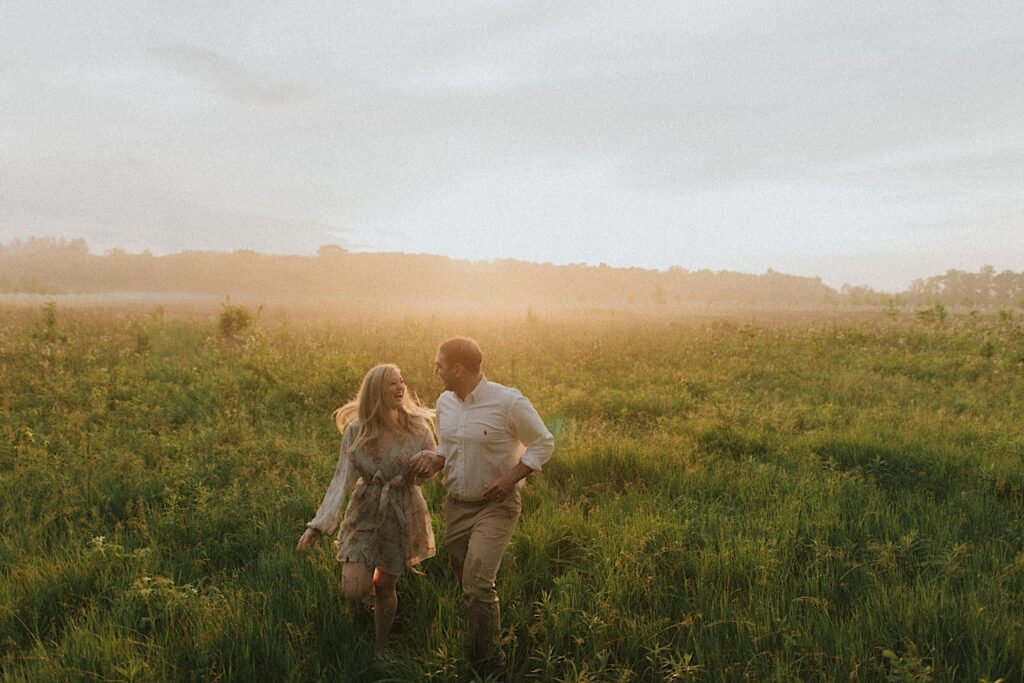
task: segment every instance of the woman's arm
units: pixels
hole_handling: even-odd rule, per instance
[[[434,477],[443,466],[443,458],[437,454],[437,444],[429,427],[424,426],[421,436],[420,451],[410,461],[410,467],[417,476],[418,483]]]
[[[352,430],[346,429],[334,475],[315,517],[306,525],[307,529],[298,542],[297,549],[301,551],[315,544],[321,535],[332,533],[337,526],[343,501],[351,492],[356,480],[355,471],[349,452],[349,446],[351,442]]]

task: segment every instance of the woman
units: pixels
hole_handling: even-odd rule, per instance
[[[409,469],[409,462],[424,451],[432,453],[437,448],[431,428],[432,413],[408,394],[398,366],[386,364],[374,367],[366,374],[356,397],[334,413],[343,436],[340,456],[330,485],[316,515],[298,541],[297,548],[300,552],[314,545],[322,535],[332,533],[337,525],[340,507],[346,496],[352,493],[336,543],[338,560],[343,563],[343,593],[347,599],[360,601],[374,612],[376,648],[384,647],[393,622],[397,604],[396,583],[405,566],[415,565],[436,552],[428,510],[415,474]]]

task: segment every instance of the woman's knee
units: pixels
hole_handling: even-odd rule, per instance
[[[390,574],[379,569],[378,568],[373,577],[373,584],[376,589],[382,591],[389,591],[394,589],[397,582],[398,576]]]

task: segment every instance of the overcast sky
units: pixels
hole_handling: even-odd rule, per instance
[[[112,247],[165,253],[191,249],[310,254],[325,243],[357,250],[423,252],[473,259],[512,258],[541,262],[704,268],[821,276],[828,285],[866,284],[892,292],[950,268],[1024,271],[1024,4],[1014,1],[844,2],[417,2],[51,2],[4,0],[0,5],[0,243],[32,235],[84,237],[97,254]]]

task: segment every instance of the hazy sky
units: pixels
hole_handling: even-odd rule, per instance
[[[0,243],[31,235],[84,237],[96,253],[115,246],[158,253],[197,249],[309,254],[325,243],[358,250],[424,252],[474,259],[508,257],[541,262],[703,268],[819,275],[829,284],[867,284],[892,291],[950,268],[1024,270],[1024,5],[1018,0],[898,2],[485,2],[195,2],[3,0],[0,4]]]

